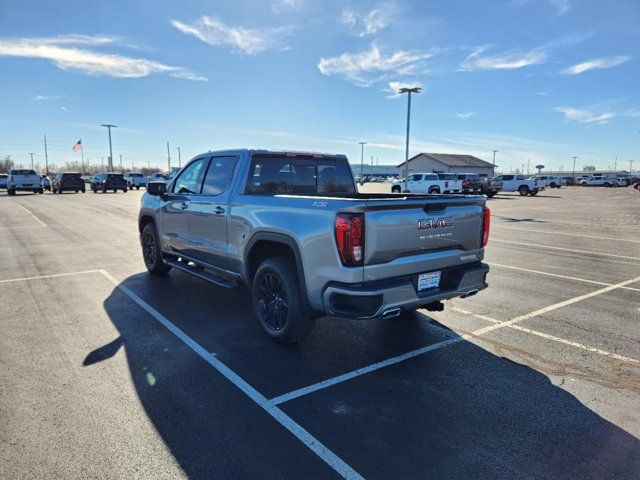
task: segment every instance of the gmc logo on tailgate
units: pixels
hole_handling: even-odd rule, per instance
[[[444,228],[448,228],[453,227],[453,217],[436,217],[438,218],[424,219],[420,219],[417,226],[418,230],[426,230]]]

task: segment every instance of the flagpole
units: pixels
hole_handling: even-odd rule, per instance
[[[81,157],[81,174],[85,175],[84,174],[84,161],[83,144],[81,139],[80,139]]]

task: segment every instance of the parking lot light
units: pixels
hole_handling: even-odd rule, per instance
[[[410,122],[411,100],[411,93],[420,93],[421,87],[403,87],[398,90],[399,94],[408,93],[407,116],[406,134],[405,157],[405,176],[404,174],[405,182],[405,190],[409,189],[408,188],[407,180],[408,174],[408,168],[409,146]]]
[[[111,132],[111,128],[117,128],[117,125],[109,124],[103,124],[100,126],[106,127],[108,130],[109,146],[110,151],[110,155],[108,159],[108,169],[111,173],[113,170],[113,158],[112,145]]]

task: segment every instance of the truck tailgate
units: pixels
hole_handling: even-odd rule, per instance
[[[365,214],[365,254],[364,281],[370,281],[425,272],[482,260],[481,240],[483,224],[484,198],[475,196],[408,196],[404,199],[367,200]]]

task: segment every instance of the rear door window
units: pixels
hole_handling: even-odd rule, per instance
[[[219,156],[211,158],[207,172],[205,176],[202,190],[202,194],[207,195],[218,195],[226,190],[230,184],[237,159],[237,156]]]

